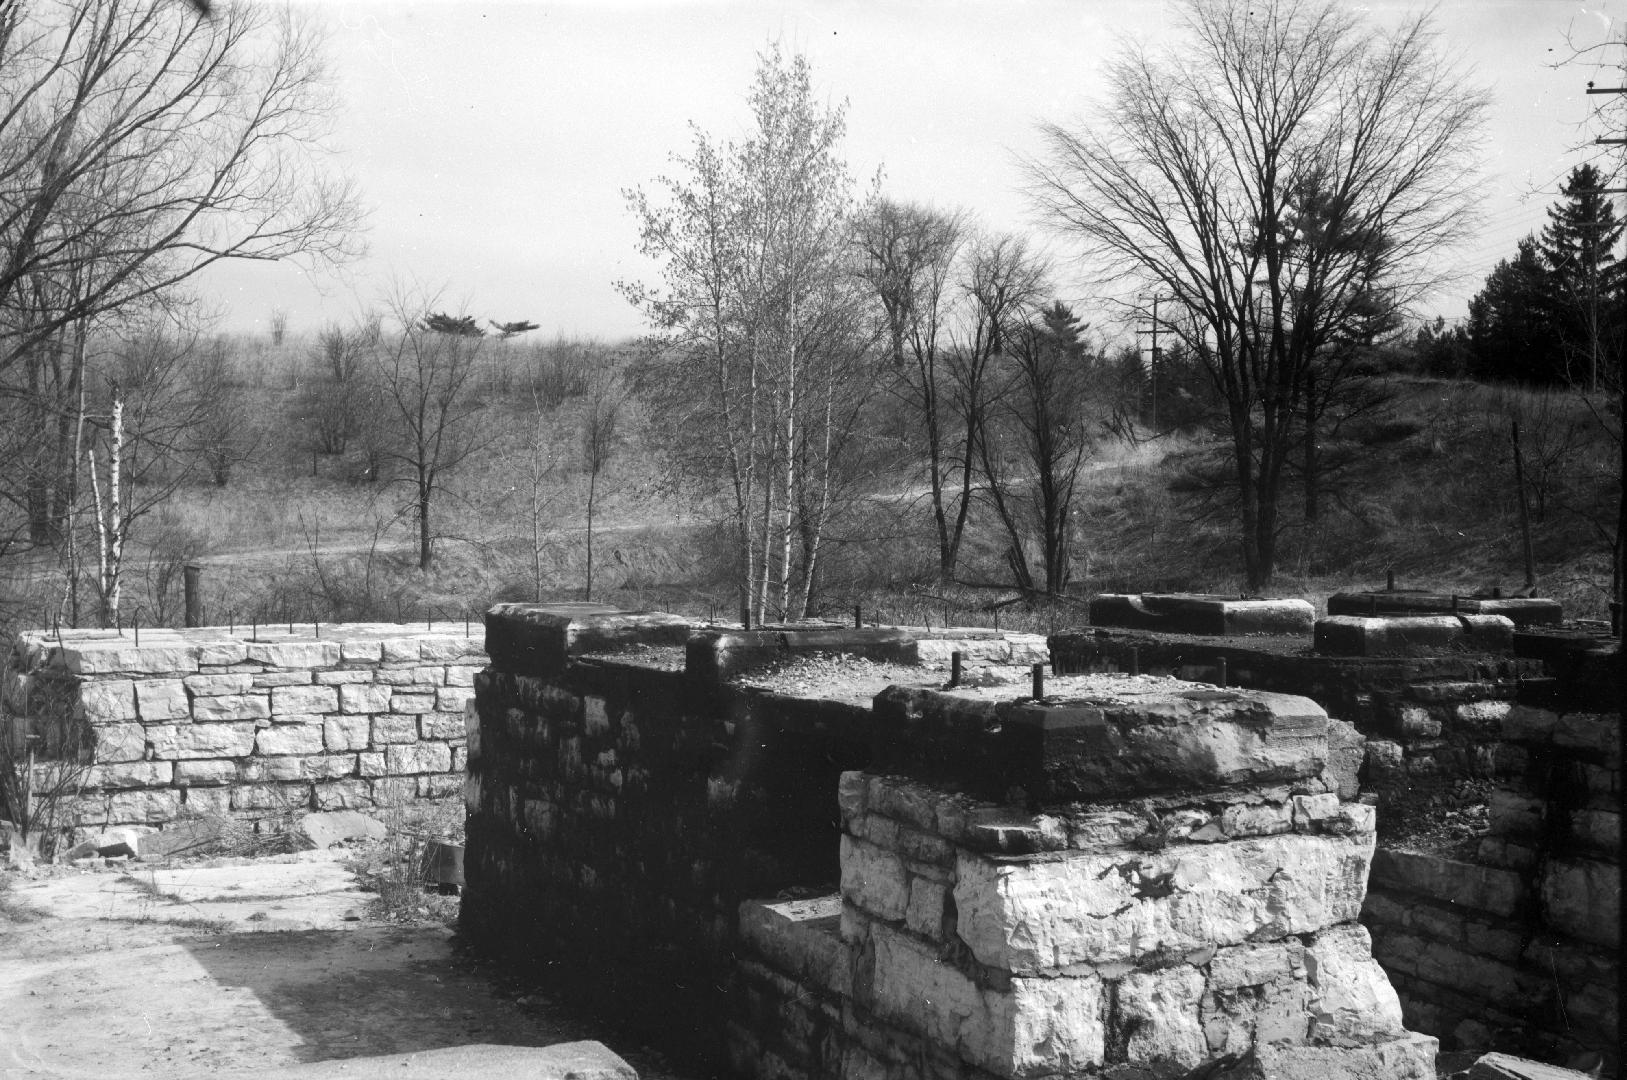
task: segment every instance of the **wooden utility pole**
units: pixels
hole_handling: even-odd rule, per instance
[[[1150,424],[1156,429],[1158,421],[1157,416],[1157,396],[1156,375],[1158,363],[1161,355],[1158,339],[1161,323],[1159,312],[1160,296],[1154,295],[1152,299],[1152,324],[1150,330],[1136,330],[1137,336],[1146,334],[1151,336],[1148,372],[1150,395]]]
[[[1627,536],[1627,364],[1618,363],[1617,382],[1618,414],[1622,419],[1622,429],[1619,433],[1618,492],[1618,516],[1614,556],[1612,597],[1615,617],[1612,621],[1618,638],[1618,691],[1622,705],[1627,708],[1627,649],[1621,645],[1627,637],[1622,628],[1623,587],[1627,577],[1623,559]],[[1586,90],[1587,95],[1627,93],[1627,87],[1595,87],[1590,84]],[[1601,138],[1594,141],[1602,145],[1627,145],[1627,138]],[[1599,194],[1627,194],[1627,188],[1597,188]]]

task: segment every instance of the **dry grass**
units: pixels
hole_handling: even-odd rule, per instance
[[[460,845],[464,842],[464,806],[458,797],[429,802],[393,801],[380,809],[379,816],[388,831],[382,842],[355,849],[348,863],[363,888],[377,893],[372,915],[382,920],[407,923],[430,922],[452,925],[457,919],[460,901],[456,895],[442,892],[431,879],[426,857],[431,840]]]
[[[309,459],[271,445],[226,488],[189,485],[139,531],[130,558],[129,608],[177,619],[177,602],[157,596],[154,572],[191,543],[204,561],[205,610],[213,622],[458,619],[501,599],[579,599],[584,571],[579,474],[565,461],[547,521],[542,581],[535,579],[524,493],[528,419],[514,402],[500,398],[487,419],[498,435],[480,458],[453,477],[437,511],[444,532],[432,570],[418,571],[410,516],[400,515],[403,486],[347,482],[328,461],[312,479]],[[1508,428],[1521,421],[1531,490],[1541,496],[1532,528],[1540,592],[1561,599],[1576,616],[1603,615],[1610,567],[1596,525],[1613,516],[1613,445],[1592,408],[1575,396],[1457,382],[1395,378],[1392,401],[1360,422],[1328,434],[1325,458],[1346,455],[1346,466],[1329,482],[1318,524],[1301,524],[1297,481],[1286,492],[1276,592],[1311,596],[1381,582],[1392,569],[1404,585],[1466,592],[1524,584]],[[1179,435],[1138,442],[1103,440],[1079,480],[1071,592],[1166,590],[1237,592],[1242,585],[1234,516],[1222,505],[1206,516],[1170,482],[1196,457],[1219,450],[1203,436]],[[975,513],[958,575],[969,586],[945,589],[935,584],[936,545],[925,500],[891,494],[919,484],[912,471],[894,469],[871,480],[873,495],[853,504],[832,527],[818,614],[847,619],[854,604],[890,623],[993,625],[991,605],[1007,598],[1003,534]],[[660,462],[638,429],[612,465],[596,546],[595,598],[627,606],[667,608],[700,618],[731,612],[726,544],[704,503],[662,487]],[[252,342],[251,394],[270,414],[285,408],[300,343],[277,350]],[[0,593],[12,592],[22,622],[49,623],[59,571],[13,561]],[[1042,631],[1081,620],[1067,605],[1000,609],[1001,624]]]

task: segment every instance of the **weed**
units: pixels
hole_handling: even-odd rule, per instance
[[[463,841],[463,807],[460,799],[448,799],[439,801],[408,804],[405,800],[393,800],[381,808],[387,836],[381,843],[356,849],[347,864],[363,887],[378,894],[373,906],[375,916],[386,921],[452,923],[457,918],[458,898],[430,893],[436,883],[428,880],[426,858],[431,840],[460,845]]]

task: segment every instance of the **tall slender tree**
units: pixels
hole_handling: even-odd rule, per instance
[[[1622,272],[1614,251],[1627,225],[1617,217],[1613,200],[1602,192],[1606,178],[1590,163],[1575,167],[1560,190],[1561,199],[1547,209],[1548,220],[1539,237],[1539,249],[1549,271],[1545,281],[1561,350],[1558,376],[1575,385],[1598,389],[1602,366],[1609,363],[1610,344],[1617,335],[1611,330],[1621,324]]]
[[[956,486],[949,472],[954,449],[954,413],[949,386],[949,336],[957,305],[955,275],[969,231],[965,215],[883,198],[873,201],[855,223],[855,243],[859,254],[858,271],[881,307],[892,374],[887,383],[920,425],[920,438],[924,444],[929,495],[939,550],[938,580],[946,583],[954,578],[970,502],[969,474],[962,473],[963,484]]]
[[[838,488],[839,466],[871,388],[860,376],[872,342],[849,257],[848,226],[854,208],[853,183],[839,154],[845,131],[844,110],[817,101],[808,63],[773,46],[762,55],[750,95],[751,127],[740,141],[719,143],[696,130],[691,154],[674,159],[681,176],[661,179],[662,198],[631,190],[626,196],[640,226],[640,249],[661,264],[661,285],[625,284],[623,290],[661,333],[661,345],[645,376],[661,405],[656,411],[671,433],[678,464],[697,480],[725,476],[742,618],[801,617],[810,601]]]

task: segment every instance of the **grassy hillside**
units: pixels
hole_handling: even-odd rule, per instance
[[[127,609],[149,623],[180,619],[180,565],[201,562],[210,621],[456,617],[500,599],[575,599],[583,583],[585,484],[577,435],[580,401],[565,389],[550,407],[513,378],[516,356],[540,371],[542,349],[497,361],[484,381],[483,446],[449,481],[439,502],[436,564],[428,573],[417,570],[409,494],[400,474],[368,477],[353,456],[314,454],[301,439],[301,365],[309,346],[293,342],[281,349],[246,348],[237,392],[249,403],[248,457],[225,486],[191,478],[139,525],[127,563]],[[1319,598],[1342,587],[1380,583],[1392,568],[1401,584],[1462,592],[1525,586],[1510,424],[1521,423],[1538,593],[1559,597],[1576,617],[1603,617],[1611,583],[1606,537],[1615,529],[1615,418],[1576,396],[1388,376],[1370,381],[1358,414],[1322,433],[1321,515],[1305,525],[1299,477],[1287,483],[1277,592]],[[1225,448],[1213,435],[1189,432],[1133,441],[1103,436],[1085,470],[1076,503],[1072,593],[1163,589],[1234,592],[1241,582],[1234,518],[1214,477]],[[1014,595],[1004,588],[1003,541],[989,514],[975,512],[957,587],[934,582],[935,548],[919,472],[900,463],[896,443],[879,439],[862,488],[833,527],[821,608],[846,618],[855,604],[889,621],[994,621],[989,605]],[[596,598],[707,615],[728,611],[726,537],[703,493],[676,484],[660,461],[635,399],[601,489],[596,542]],[[36,556],[0,567],[12,622],[48,622],[60,598],[60,573],[52,557]],[[1003,608],[1004,625],[1048,626],[1080,620],[1077,606],[1037,612]]]

